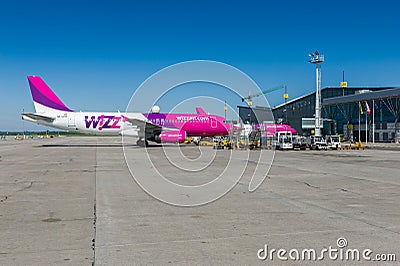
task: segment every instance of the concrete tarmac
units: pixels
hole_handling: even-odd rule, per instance
[[[198,207],[180,207],[172,206],[155,199],[142,190],[132,177],[126,164],[120,137],[63,137],[50,139],[19,141],[9,140],[0,142],[0,265],[42,265],[51,264],[86,265],[140,265],[144,264],[161,265],[267,265],[310,265],[310,260],[280,260],[275,253],[273,258],[259,259],[256,253],[263,248],[292,250],[314,249],[319,253],[324,248],[332,247],[338,249],[337,240],[345,237],[348,249],[373,250],[372,257],[377,254],[396,254],[397,263],[400,259],[400,151],[385,150],[343,151],[276,151],[275,159],[267,178],[255,192],[249,193],[250,174],[255,165],[250,164],[237,185],[223,197],[209,204]],[[148,155],[154,162],[154,167],[163,169],[172,181],[193,184],[209,181],[213,176],[182,174],[168,164],[160,147],[151,147],[146,150],[135,146],[129,146],[139,168]],[[326,253],[321,263],[325,265],[364,265],[365,261],[331,260]],[[229,157],[230,151],[218,150],[214,172],[221,171]],[[180,149],[186,156],[196,158],[201,150],[193,145]],[[396,264],[392,262],[378,262],[383,265]],[[170,146],[175,149],[179,152],[179,146]],[[257,151],[252,151],[251,156],[256,155]]]

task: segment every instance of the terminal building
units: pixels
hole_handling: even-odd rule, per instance
[[[400,138],[400,87],[326,87],[321,90],[322,107],[321,114],[323,127],[322,131],[323,135],[343,134],[344,139],[354,141],[399,142]],[[315,127],[315,92],[296,98],[272,108],[273,117],[276,123],[286,123],[295,129],[299,135],[313,135]],[[242,121],[250,123],[260,123],[265,121],[256,121],[260,117],[264,118],[263,113],[269,113],[267,109],[264,110],[260,107],[252,108],[239,106],[239,115]]]
[[[400,127],[398,121],[400,117],[400,87],[354,87],[350,88],[332,87],[321,88],[322,107],[321,114],[323,121],[323,135],[342,134],[346,140],[360,141],[399,141],[400,135]],[[312,135],[314,128],[315,96],[314,92],[289,101],[285,104],[279,105],[273,108],[273,112],[275,120],[286,122],[296,129],[299,135]]]
[[[272,109],[268,107],[262,107],[258,106],[252,107],[251,108],[246,106],[237,106],[239,110],[239,116],[242,122],[246,124],[260,124],[264,122],[266,122],[273,123],[275,119],[273,113]]]

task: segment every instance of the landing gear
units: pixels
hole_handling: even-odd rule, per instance
[[[149,145],[147,140],[141,139],[140,139],[137,141],[137,145],[141,147],[147,147]]]

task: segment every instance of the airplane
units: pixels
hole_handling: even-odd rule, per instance
[[[196,114],[185,114],[159,113],[159,106],[153,106],[151,113],[131,113],[111,112],[76,112],[72,110],[65,105],[39,76],[28,76],[28,80],[35,108],[35,113],[22,113],[22,119],[42,125],[72,132],[76,132],[95,135],[120,135],[138,137],[137,145],[144,147],[148,145],[148,141],[159,143],[182,143],[187,137],[194,136],[211,137],[228,135],[229,129],[229,124],[224,124],[224,118],[220,116],[207,114],[202,108],[196,107]]]

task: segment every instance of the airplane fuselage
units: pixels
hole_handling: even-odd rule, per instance
[[[24,115],[24,119],[34,122],[38,124],[72,132],[76,132],[95,135],[119,135],[124,134],[134,136],[141,136],[138,128],[128,121],[128,118],[136,118],[164,128],[168,130],[175,130],[184,131],[187,136],[216,136],[227,135],[229,129],[223,122],[223,118],[218,116],[210,115],[186,114],[167,114],[159,113],[155,114],[149,113],[128,113],[128,114],[117,112],[59,112],[56,114],[52,114],[53,121],[42,120],[38,119],[34,120],[30,117]]]

